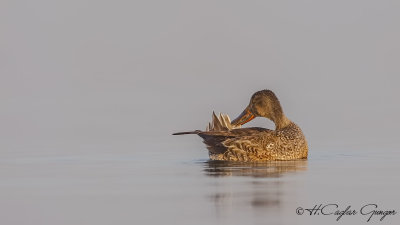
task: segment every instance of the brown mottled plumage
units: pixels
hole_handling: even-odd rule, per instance
[[[219,120],[214,113],[213,122],[214,126],[210,124],[207,131],[197,131],[177,133],[174,135],[183,134],[197,134],[204,139],[204,143],[206,144],[209,151],[210,160],[246,161],[292,160],[295,159],[307,158],[308,148],[306,140],[299,126],[288,119],[284,114],[279,101],[273,92],[269,90],[264,90],[256,92],[252,97],[249,104],[240,116],[230,123],[229,117],[221,114]],[[272,130],[256,127],[231,129],[249,122],[249,121],[256,117],[264,117],[270,119],[275,123],[276,129]]]

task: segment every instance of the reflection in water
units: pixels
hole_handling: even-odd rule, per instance
[[[218,216],[224,219],[238,212],[242,213],[246,212],[258,217],[265,217],[269,214],[274,214],[278,224],[280,219],[275,216],[281,209],[283,202],[287,203],[287,200],[295,199],[297,194],[296,189],[296,182],[290,179],[281,179],[285,176],[295,176],[299,172],[307,170],[307,160],[295,160],[293,161],[276,161],[252,163],[229,162],[223,161],[211,161],[205,162],[204,167],[205,175],[215,177],[230,177],[234,179],[216,179],[214,185],[216,190],[207,197],[212,201],[216,208],[216,212]]]
[[[204,170],[206,175],[213,176],[241,176],[264,177],[279,177],[286,173],[290,172],[294,172],[305,171],[307,168],[307,160],[278,161],[261,162],[253,163],[227,162],[229,161],[210,161],[206,161]]]

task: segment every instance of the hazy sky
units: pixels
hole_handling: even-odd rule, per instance
[[[24,148],[39,149],[81,146],[90,146],[94,143],[108,147],[123,143],[133,144],[147,138],[157,141],[176,131],[205,128],[213,110],[224,112],[234,118],[242,111],[254,91],[267,88],[276,92],[287,116],[302,127],[312,147],[339,146],[380,147],[384,145],[397,145],[400,121],[399,91],[400,57],[400,1],[341,0],[337,1],[148,1],[97,1],[91,0],[49,1],[15,1],[3,0],[0,9],[0,146],[3,151],[16,151]],[[272,126],[261,119],[257,119],[248,126]]]

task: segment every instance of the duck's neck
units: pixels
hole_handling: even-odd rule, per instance
[[[279,130],[284,128],[290,124],[292,122],[282,113],[278,113],[274,115],[270,118],[275,124],[275,130]]]

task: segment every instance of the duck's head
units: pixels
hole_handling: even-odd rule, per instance
[[[263,117],[267,118],[271,120],[275,123],[277,129],[282,128],[288,124],[288,120],[283,113],[282,108],[278,99],[274,93],[270,90],[262,90],[253,94],[250,100],[249,104],[241,114],[235,119],[231,123],[234,125],[242,125],[250,121],[256,117]]]

